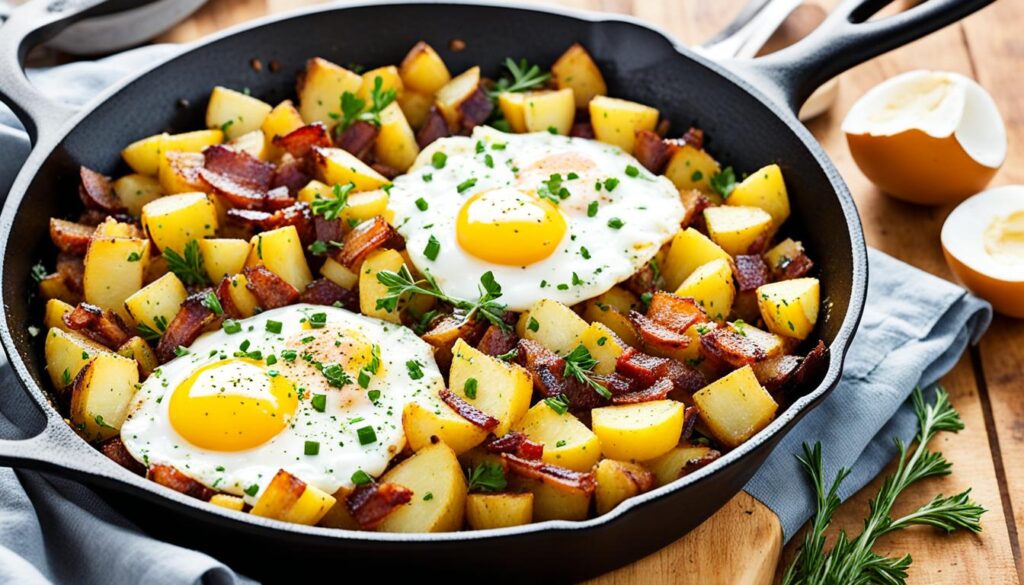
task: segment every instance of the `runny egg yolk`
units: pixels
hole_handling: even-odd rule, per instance
[[[460,210],[456,221],[456,232],[458,243],[468,253],[484,261],[503,265],[524,266],[543,260],[554,253],[567,230],[566,221],[557,208],[548,202],[513,188],[496,188],[478,193],[467,200]]]
[[[285,428],[298,405],[298,398],[295,387],[288,379],[265,368],[261,362],[249,359],[225,359],[199,368],[174,390],[170,398],[169,419],[176,432],[197,447],[218,451],[237,451],[256,447],[271,439]]]
[[[984,232],[984,245],[987,252],[997,260],[1015,266],[1024,265],[1024,210],[1019,210],[1004,216],[995,218]]]

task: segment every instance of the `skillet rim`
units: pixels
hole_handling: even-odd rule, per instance
[[[216,518],[241,529],[281,531],[317,539],[324,537],[340,540],[391,543],[426,543],[472,541],[517,537],[540,532],[587,531],[615,522],[632,510],[698,482],[737,463],[766,442],[783,437],[797,421],[819,404],[839,384],[843,363],[863,311],[866,295],[868,270],[866,245],[860,218],[848,187],[820,144],[788,108],[767,96],[773,87],[760,87],[741,73],[757,67],[756,60],[736,71],[709,59],[679,42],[665,31],[634,16],[553,6],[509,6],[499,0],[361,0],[313,6],[247,21],[184,45],[184,50],[154,63],[107,88],[56,128],[41,128],[38,140],[14,182],[0,214],[0,290],[6,290],[5,265],[11,227],[38,172],[57,147],[84,119],[92,115],[97,107],[145,75],[177,59],[240,33],[313,14],[383,6],[431,5],[485,7],[562,16],[599,26],[603,23],[625,23],[661,37],[682,58],[698,63],[755,99],[791,130],[827,177],[842,210],[850,236],[852,270],[848,308],[830,346],[830,366],[817,387],[789,405],[780,416],[753,437],[709,465],[674,482],[626,500],[609,513],[582,521],[551,520],[508,528],[442,533],[384,533],[300,525],[228,510],[189,497],[134,474],[114,463],[78,436],[51,405],[45,390],[33,380],[14,338],[8,310],[0,327],[0,341],[24,393],[30,395],[45,417],[45,427],[35,436],[20,442],[61,443],[91,457],[102,467],[92,468],[40,461],[40,466],[106,485],[163,506],[181,505],[187,515],[203,519]],[[821,310],[828,310],[827,293]]]

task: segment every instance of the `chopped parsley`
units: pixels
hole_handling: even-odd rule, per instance
[[[614,217],[609,219],[607,224],[609,228],[616,229],[620,229],[624,226],[624,222],[618,217]]]
[[[313,214],[321,216],[325,219],[331,221],[339,218],[343,209],[347,206],[349,193],[356,187],[352,181],[344,185],[334,185],[333,190],[333,198],[322,197],[319,193],[316,197],[310,204],[310,208]]]
[[[726,200],[731,194],[736,186],[736,179],[734,171],[730,166],[710,177],[709,184],[711,189],[721,196]]]
[[[506,480],[503,467],[500,464],[486,461],[474,468],[467,469],[468,491],[487,491],[494,492],[504,490],[507,486],[507,480]]]
[[[319,412],[325,412],[326,406],[326,394],[315,394],[310,398],[310,403],[313,409]]]

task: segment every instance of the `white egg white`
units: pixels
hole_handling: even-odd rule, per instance
[[[383,473],[392,457],[403,449],[405,441],[401,418],[406,403],[437,404],[437,393],[445,383],[434,361],[431,347],[406,328],[336,308],[299,304],[264,312],[240,321],[241,331],[230,334],[223,330],[206,333],[196,340],[185,354],[161,366],[145,381],[135,398],[120,435],[131,455],[143,463],[171,465],[212,489],[242,496],[252,505],[280,468],[328,493],[353,485],[352,474],[360,470],[375,477]],[[270,366],[305,390],[296,410],[284,430],[258,447],[239,451],[223,451],[198,448],[176,432],[169,415],[170,398],[175,389],[199,368],[221,360],[258,351],[264,364],[270,354],[277,361]],[[325,377],[300,358],[289,364],[282,359],[282,350],[303,343],[326,343],[326,337],[310,342],[314,336],[329,334],[343,340],[346,335],[378,345],[381,366],[364,389],[356,381],[357,372],[348,372],[353,380],[339,388],[330,385]],[[371,425],[377,441],[362,446],[357,429]],[[311,314],[326,314],[325,326],[312,331],[306,323]],[[326,405],[322,413],[312,406],[311,395],[326,394]],[[305,442],[319,442],[319,454],[305,455]],[[268,331],[267,321],[281,322],[280,334]],[[206,391],[197,383],[189,393],[194,396]],[[418,371],[407,364],[418,363]]]
[[[526,310],[539,299],[553,299],[570,305],[598,295],[635,273],[653,258],[661,246],[677,232],[685,211],[677,190],[667,178],[651,174],[638,161],[615,146],[591,140],[542,133],[508,134],[478,126],[471,137],[442,138],[423,151],[410,172],[396,179],[390,191],[389,207],[394,211],[394,225],[406,242],[409,255],[418,270],[434,277],[445,294],[460,299],[477,299],[481,275],[491,270],[502,289],[502,300],[512,310]],[[457,216],[464,203],[474,195],[488,189],[514,187],[532,196],[556,172],[570,195],[557,205],[569,228],[551,256],[523,266],[487,262],[462,249],[456,235]],[[584,163],[583,167],[561,168],[554,161],[565,156]],[[435,260],[424,253],[432,236],[440,245]],[[431,163],[438,151],[447,156],[441,169]],[[475,180],[474,184],[460,193],[459,186]],[[588,212],[593,201],[597,202],[596,214]]]

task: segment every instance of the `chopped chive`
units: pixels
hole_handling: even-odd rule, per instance
[[[415,203],[416,207],[421,211],[426,211],[429,207],[428,203],[423,197],[416,199]]]
[[[359,441],[361,445],[366,445],[371,444],[377,441],[377,436],[372,426],[365,426],[356,430]]]
[[[467,398],[473,399],[477,398],[478,382],[476,378],[468,378],[464,385],[464,393]]]
[[[311,398],[310,403],[313,409],[319,412],[325,412],[326,406],[326,394],[314,394]]]
[[[432,235],[431,235],[426,246],[424,250],[424,255],[432,261],[436,260],[438,256],[440,249],[440,242]]]
[[[305,441],[304,446],[304,454],[308,456],[318,455],[319,453],[320,443],[317,441]]]
[[[281,334],[283,324],[281,322],[272,320],[268,320],[265,325],[266,331],[277,334]]]

